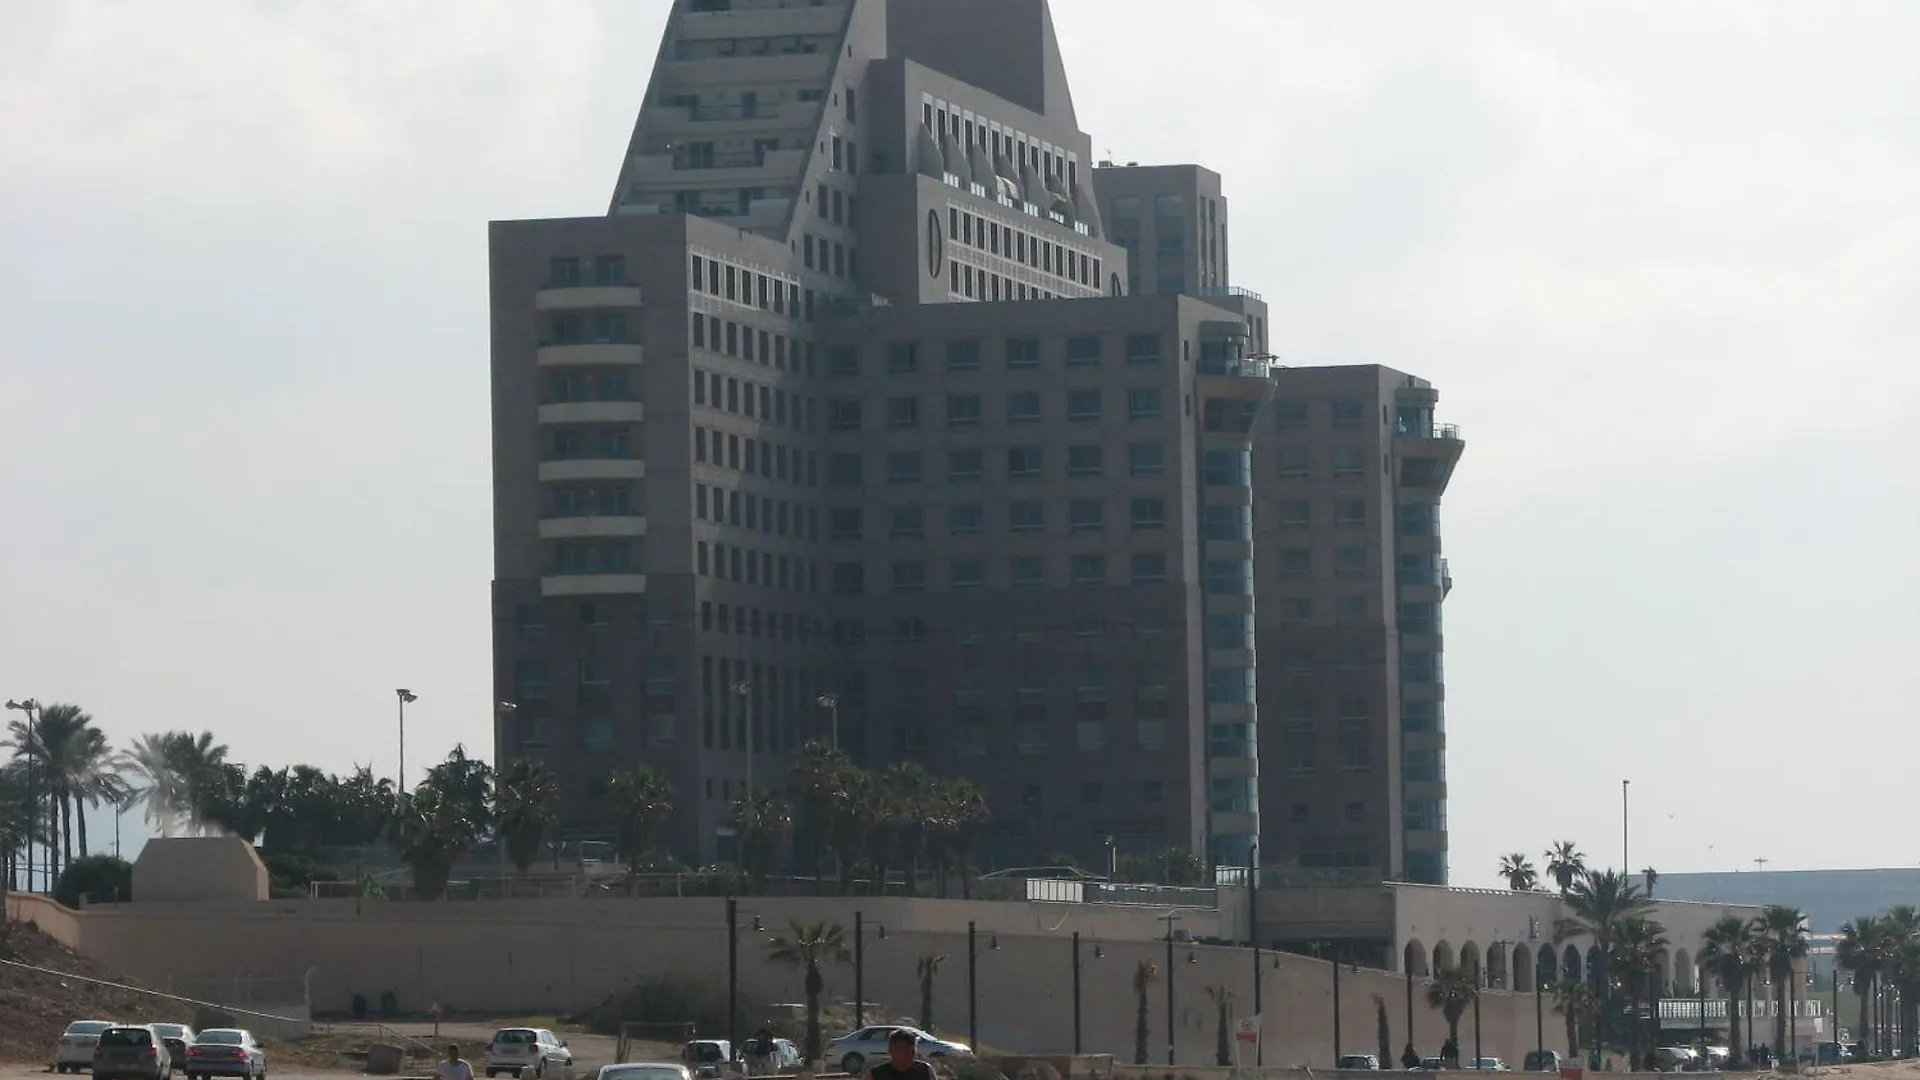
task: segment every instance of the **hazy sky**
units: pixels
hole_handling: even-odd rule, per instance
[[[1621,778],[1634,779],[1632,863],[1666,871],[1920,862],[1907,773],[1920,747],[1910,713],[1920,693],[1920,95],[1920,4],[1863,2],[1291,3],[1278,0],[1053,0],[1079,113],[1099,152],[1127,162],[1203,162],[1226,176],[1236,281],[1269,298],[1276,348],[1297,364],[1382,363],[1432,379],[1470,442],[1445,509],[1452,867],[1456,884],[1493,884],[1497,855],[1573,838],[1601,863],[1619,862]],[[408,760],[421,766],[458,740],[490,748],[487,220],[602,213],[648,75],[667,1],[361,0],[16,0],[0,8],[0,695],[82,702],[117,740],[171,727],[213,728],[245,762],[394,765],[393,687],[413,687]]]

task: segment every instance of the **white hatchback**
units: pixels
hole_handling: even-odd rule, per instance
[[[550,1074],[569,1079],[573,1071],[573,1059],[565,1041],[546,1029],[520,1028],[504,1028],[496,1031],[485,1053],[485,1073],[488,1078],[502,1075],[525,1076],[545,1080]]]
[[[61,1073],[90,1071],[99,1034],[114,1025],[112,1022],[96,1020],[78,1020],[69,1024],[59,1041],[54,1062],[56,1071]]]

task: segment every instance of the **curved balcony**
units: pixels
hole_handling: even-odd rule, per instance
[[[639,401],[583,401],[540,405],[538,411],[538,422],[542,424],[580,424],[635,423],[644,420],[644,407]]]
[[[580,285],[545,288],[536,293],[535,305],[538,312],[586,309],[635,308],[642,306],[642,295],[639,287],[628,285]]]
[[[646,590],[646,574],[577,574],[573,575],[549,575],[541,578],[541,592],[543,597],[560,597],[643,594]]]
[[[536,358],[538,366],[584,366],[637,365],[643,361],[642,346],[636,343],[579,343],[542,345],[537,351]],[[580,290],[560,290],[574,293]]]
[[[609,480],[639,480],[645,477],[645,460],[637,458],[581,458],[544,461],[538,465],[538,479],[543,482]]]
[[[544,540],[619,537],[645,537],[647,530],[647,518],[642,515],[602,515],[546,518],[539,521],[538,530],[540,538]]]

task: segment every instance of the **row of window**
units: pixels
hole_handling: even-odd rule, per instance
[[[626,318],[621,312],[573,312],[556,313],[549,316],[545,345],[624,344],[632,342]]]
[[[1319,726],[1311,719],[1290,719],[1283,721],[1279,745],[1279,765],[1285,770],[1298,773],[1315,771],[1322,765],[1319,751],[1323,736]],[[1367,770],[1374,767],[1370,719],[1364,715],[1356,716],[1343,715],[1336,721],[1334,754],[1327,762],[1347,771]],[[1364,708],[1364,699],[1359,699],[1358,704]]]
[[[1079,801],[1084,804],[1095,805],[1105,802],[1110,785],[1102,780],[1083,781],[1079,788]],[[1019,797],[1021,805],[1029,811],[1038,812],[1043,808],[1045,787],[1037,783],[1022,786]],[[1138,790],[1138,801],[1145,804],[1161,804],[1164,800],[1164,782],[1157,779],[1140,782]],[[984,743],[979,753],[985,754]]]
[[[725,657],[701,656],[700,663],[702,743],[706,749],[737,749],[763,753],[790,751],[822,729],[817,698],[826,681],[822,675],[805,669]]]
[[[774,330],[756,327],[696,311],[691,314],[690,337],[694,347],[778,370],[810,376],[814,374],[815,343]],[[714,407],[718,407],[719,398],[714,398]]]
[[[544,440],[544,460],[631,459],[635,457],[633,431],[629,426],[607,425],[568,425],[550,427]]]
[[[1063,298],[1062,294],[974,266],[957,258],[949,258],[948,264],[949,299],[964,299],[993,302],[1034,299],[1038,300]]]
[[[1106,393],[1099,389],[1068,390],[1064,395],[1064,418],[1070,423],[1097,423],[1108,419]],[[923,420],[923,399],[917,396],[893,396],[882,402],[882,424],[888,431],[919,430]],[[982,394],[949,394],[945,396],[943,419],[947,428],[978,428],[986,421]],[[1042,394],[1037,391],[1014,391],[1005,396],[1001,422],[1009,425],[1042,423],[1045,419]],[[863,430],[867,401],[857,397],[839,397],[827,400],[827,431],[845,433]],[[1125,418],[1131,422],[1153,422],[1164,418],[1163,392],[1157,387],[1136,387],[1125,390]]]
[[[928,533],[928,515],[925,508],[916,504],[889,507],[886,512],[884,538],[890,540],[922,540]],[[945,534],[952,537],[983,536],[989,531],[986,503],[957,503],[944,507]],[[1048,520],[1046,503],[1035,500],[1018,500],[1005,504],[1004,531],[1016,534],[1045,533]],[[859,542],[868,539],[866,507],[835,507],[829,511],[828,539],[838,542]],[[1168,514],[1166,499],[1156,496],[1127,499],[1127,526],[1136,531],[1157,531],[1167,528]],[[1068,532],[1097,532],[1106,529],[1108,502],[1098,499],[1076,499],[1068,501],[1065,522]],[[873,529],[873,539],[883,538],[880,528]]]
[[[648,656],[630,668],[644,695],[650,698],[671,698],[678,692],[676,658],[671,654],[662,653]],[[602,700],[612,696],[617,673],[615,661],[603,657],[589,656],[576,659],[576,696],[581,699]],[[514,679],[516,706],[547,701],[551,695],[550,669],[546,659],[524,658],[516,661]]]
[[[617,254],[601,254],[587,258],[576,256],[558,256],[550,258],[547,288],[570,288],[586,286],[623,286],[629,284],[625,256]]]
[[[1074,334],[1047,340],[1036,336],[1012,336],[996,340],[999,365],[1008,370],[1039,370],[1047,357],[1058,357],[1065,368],[1096,368],[1114,354],[1115,344],[1106,334]],[[890,375],[915,375],[921,373],[929,351],[920,341],[902,339],[886,342],[880,349],[878,369]],[[962,338],[945,341],[941,349],[941,362],[947,372],[977,372],[983,367],[983,339]],[[1163,338],[1155,332],[1118,335],[1118,356],[1131,365],[1155,364],[1163,360]],[[862,349],[853,345],[839,345],[828,348],[826,370],[828,377],[851,378],[862,374]]]
[[[549,516],[562,518],[569,517],[631,516],[637,513],[632,489],[629,485],[618,483],[562,484],[550,486],[548,493]]]
[[[691,292],[729,301],[792,319],[812,320],[814,307],[813,290],[802,288],[797,282],[738,266],[714,256],[690,253],[689,284]]]
[[[1331,449],[1326,464],[1331,477],[1342,479],[1366,476],[1370,455],[1366,449],[1348,447]],[[1317,458],[1311,450],[1304,448],[1284,448],[1277,453],[1277,476],[1290,479],[1308,478],[1314,475]],[[1388,467],[1391,459],[1383,454],[1382,461],[1383,473]]]
[[[595,368],[583,370],[554,369],[548,372],[546,392],[542,400],[546,404],[601,401],[639,401],[638,388],[628,368]]]
[[[816,453],[766,440],[694,426],[694,461],[699,464],[709,464],[765,478],[805,486],[815,486],[818,482]]]
[[[949,240],[980,252],[1012,261],[1028,268],[1098,290],[1101,280],[1101,259],[1065,246],[989,216],[971,212],[949,203]]]
[[[1139,552],[1126,557],[1123,580],[1114,582],[1107,555],[1098,553],[1069,555],[1064,578],[1049,579],[1047,556],[1016,556],[1001,563],[995,559],[991,576],[988,559],[954,559],[948,563],[943,587],[953,590],[996,588],[1035,589],[1064,583],[1079,587],[1098,587],[1113,584],[1147,586],[1164,584],[1168,579],[1168,558],[1164,552]],[[931,587],[926,562],[919,560],[897,560],[890,565],[886,579],[886,590],[897,593],[927,591]],[[830,590],[837,595],[859,595],[868,591],[866,565],[856,562],[839,562],[831,565]]]
[[[551,548],[551,573],[558,575],[604,574],[625,574],[638,572],[639,568],[636,547],[632,542],[621,540],[576,540],[555,542]]]
[[[819,592],[819,566],[796,557],[701,540],[695,543],[697,575],[741,584],[795,592]]]
[[[823,274],[851,279],[858,276],[857,250],[853,245],[822,237],[817,238],[810,233],[803,236],[803,265],[810,270],[816,270]]]
[[[923,96],[923,124],[932,132],[938,134],[949,133],[965,147],[978,146],[988,151],[996,161],[1004,157],[1018,170],[1022,165],[1043,175],[1064,179],[1070,191],[1078,181],[1077,159],[1064,148],[1059,148],[1010,127],[1003,129],[1000,123],[953,105]]]
[[[818,508],[741,490],[695,484],[694,516],[697,520],[752,530],[769,535],[812,541],[819,540],[819,519]]]
[[[693,401],[695,405],[746,417],[797,431],[813,431],[816,424],[817,410],[813,399],[780,388],[695,367],[692,371]]]
[[[1345,805],[1343,819],[1346,824],[1363,824],[1366,819],[1366,804],[1361,801],[1347,801]],[[1313,821],[1310,803],[1293,803],[1290,810],[1289,819],[1293,824],[1309,824]]]
[[[1047,448],[1033,443],[996,450],[994,457],[1004,463],[1004,470],[996,469],[993,480],[1036,481],[1046,478]],[[884,469],[879,478],[889,485],[916,485],[925,481],[924,453],[918,450],[893,450],[879,455]],[[965,448],[946,451],[946,482],[954,484],[977,483],[987,479],[988,451],[982,448]],[[826,481],[829,487],[862,487],[867,484],[866,455],[855,451],[830,454]],[[1105,474],[1106,448],[1101,445],[1077,445],[1066,448],[1066,475],[1070,478],[1099,478]],[[1135,478],[1160,476],[1165,470],[1165,445],[1158,442],[1129,444],[1128,449],[1127,474]]]

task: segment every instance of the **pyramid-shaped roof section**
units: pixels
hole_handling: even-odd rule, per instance
[[[908,59],[977,87],[1075,130],[1079,129],[1057,36],[1047,0],[887,0],[888,56]]]

